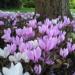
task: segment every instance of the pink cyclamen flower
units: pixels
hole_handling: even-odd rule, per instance
[[[54,28],[48,29],[47,30],[47,34],[50,36],[57,36],[60,32],[60,31],[57,26],[52,27]]]
[[[7,46],[5,47],[8,51],[9,50],[10,53],[13,54],[15,53],[13,52],[15,52],[17,48],[15,44],[10,44],[12,45],[7,44]]]
[[[3,38],[5,42],[10,42],[11,41],[11,37],[9,33],[8,34],[4,34],[2,37],[2,40]]]
[[[72,51],[72,43],[71,42],[67,42],[67,47],[70,52]]]
[[[4,24],[4,22],[2,21],[0,21],[0,26],[3,26]]]
[[[9,52],[7,53],[11,53],[11,47],[8,43],[6,47],[5,45],[5,49]]]
[[[74,73],[71,75],[75,75],[75,71]]]
[[[40,48],[38,46],[37,48],[31,51],[28,51],[27,56],[28,54],[29,59],[35,62],[36,62],[40,59],[41,55],[41,53],[42,53]]]
[[[64,26],[62,21],[58,22],[57,26],[58,26],[59,29],[62,29]]]
[[[39,46],[42,47],[40,48],[45,50],[46,49],[46,45],[44,41],[42,40],[44,39],[39,39]]]
[[[52,37],[48,39],[46,43],[46,51],[50,51],[51,49],[55,48],[58,42],[58,41],[57,37],[52,38]]]
[[[49,65],[53,65],[54,63],[55,62],[50,59],[46,59],[45,62],[45,63]]]
[[[18,29],[16,29],[16,35],[21,36],[22,34],[22,29],[20,28]]]
[[[25,43],[23,42],[19,44],[19,50],[20,52],[24,52],[26,49]]]
[[[59,34],[58,39],[58,44],[65,40],[65,38],[66,32],[61,32],[61,34]]]
[[[14,37],[11,38],[11,42],[19,46],[22,42],[23,44],[23,38],[18,36]]]
[[[46,51],[50,51],[51,49],[55,48],[58,42],[58,41],[57,37],[49,37],[51,38],[44,37],[43,39],[39,39],[39,45],[41,48],[42,49]]]
[[[73,44],[70,42],[68,42],[67,45],[68,50],[71,52],[75,50],[75,44]]]
[[[47,31],[48,27],[48,26],[43,24],[43,25],[38,27],[39,32],[41,33],[45,33]]]
[[[4,35],[0,38],[4,39],[5,42],[10,42],[11,40],[11,29],[9,28],[6,30],[4,30]]]
[[[14,20],[13,24],[11,25],[15,26],[17,24],[17,20]]]
[[[66,16],[62,17],[64,18],[64,20],[63,24],[66,25],[70,24],[71,22],[70,23],[70,18],[69,18]]]
[[[41,69],[42,71],[41,65],[35,65],[34,68],[34,72],[38,75],[42,74],[41,73]]]
[[[75,49],[75,44],[73,44],[72,47],[72,51],[74,51]]]
[[[16,53],[17,46],[16,48],[16,44],[11,44],[11,53],[12,55],[15,51]]]
[[[23,35],[25,40],[26,40],[31,37],[35,36],[35,32],[33,31],[32,27],[26,27],[28,28],[24,27],[23,26],[22,33],[22,37]]]
[[[46,18],[46,21],[45,19],[44,24],[48,26],[52,26],[52,24],[51,20],[48,19],[50,18]]]
[[[37,20],[35,19],[31,20],[30,20],[28,24],[28,26],[29,26],[35,29],[37,26]]]
[[[4,32],[6,35],[7,33],[11,34],[11,29],[9,28],[7,29],[5,29]]]
[[[66,58],[68,55],[69,54],[69,50],[66,48],[67,49],[63,48],[65,49],[60,49],[60,56],[63,56],[61,57]]]
[[[16,44],[17,45],[21,44],[20,43],[20,41],[19,43],[20,39],[17,35],[16,37],[12,37],[11,39],[12,43]]]

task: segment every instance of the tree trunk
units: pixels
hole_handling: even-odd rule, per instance
[[[35,10],[37,14],[38,12],[41,16],[41,19],[46,18],[51,18],[49,19],[56,18],[59,16],[67,16],[71,18],[72,18],[69,8],[69,0],[35,0]]]

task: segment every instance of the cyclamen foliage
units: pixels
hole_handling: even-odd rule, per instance
[[[25,64],[25,67],[23,68],[25,68],[27,64],[29,67],[30,68],[26,71],[28,71],[32,74],[40,75],[41,74],[43,75],[44,72],[43,71],[45,67],[51,68],[47,66],[51,66],[52,69],[54,65],[58,65],[59,64],[60,66],[64,64],[68,64],[70,65],[65,68],[69,67],[67,68],[69,68],[71,64],[69,63],[72,61],[70,57],[70,54],[74,53],[75,49],[75,44],[73,40],[72,39],[71,35],[72,31],[74,34],[75,26],[75,21],[70,21],[70,19],[68,17],[64,16],[62,21],[60,17],[59,17],[56,19],[49,20],[48,18],[44,20],[44,22],[39,21],[38,23],[36,18],[34,18],[31,20],[26,21],[26,24],[22,27],[21,28],[17,27],[16,28],[12,30],[11,28],[4,29],[4,34],[0,37],[4,40],[6,47],[5,45],[4,49],[0,49],[0,55],[2,58],[6,58],[6,59],[8,58],[10,62],[14,62],[15,64],[19,62],[22,62],[20,63]],[[16,18],[14,19],[14,24],[12,25],[16,25],[16,21],[15,19],[18,19]],[[4,25],[6,23],[0,23]],[[22,17],[27,18],[25,17],[21,15]],[[71,61],[68,60],[70,59]],[[4,18],[6,18],[5,16]],[[13,19],[12,17],[11,19]]]

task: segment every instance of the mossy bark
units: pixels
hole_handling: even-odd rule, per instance
[[[72,18],[69,8],[69,0],[35,0],[35,8],[36,6],[35,10],[37,14],[38,12],[41,16],[41,18],[47,18],[45,17],[52,19],[53,18],[57,18],[59,16],[67,16],[71,18]]]

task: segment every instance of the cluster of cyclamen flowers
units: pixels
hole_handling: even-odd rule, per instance
[[[4,33],[2,37],[1,38],[5,40],[3,41],[7,44],[6,45],[3,50],[1,48],[0,51],[0,56],[2,56],[4,58],[9,58],[9,61],[12,62],[16,63],[21,62],[22,59],[25,63],[35,63],[33,67],[32,65],[32,72],[36,72],[34,73],[38,75],[41,74],[43,67],[42,69],[42,64],[39,62],[45,63],[43,64],[51,65],[55,64],[55,60],[57,59],[54,59],[54,55],[51,55],[55,52],[58,57],[62,57],[63,59],[67,58],[68,55],[75,50],[75,42],[74,44],[72,40],[69,36],[68,38],[68,32],[67,34],[66,28],[72,28],[72,29],[74,33],[75,27],[75,23],[74,21],[70,21],[70,19],[65,16],[63,17],[63,21],[59,18],[51,20],[47,19],[43,22],[45,23],[39,22],[38,23],[36,19],[29,20],[29,22],[25,24],[27,25],[22,28],[18,28],[18,27],[14,30],[13,31],[9,28],[4,30]],[[63,45],[65,41],[65,45],[63,47]]]
[[[35,13],[34,12],[21,13],[21,12],[16,13],[16,12],[3,12],[3,11],[0,11],[0,26],[4,26],[5,24],[6,26],[11,26],[12,25],[12,26],[16,26],[16,25],[22,25],[26,23],[26,21],[30,20],[30,19],[33,19],[35,17],[37,18],[39,16],[39,14],[37,14],[35,15]],[[34,15],[35,15],[35,16]]]

